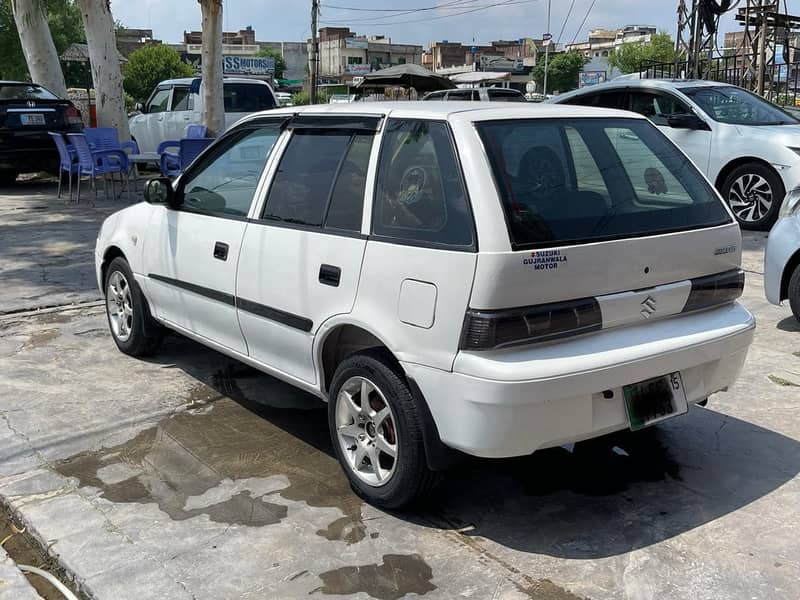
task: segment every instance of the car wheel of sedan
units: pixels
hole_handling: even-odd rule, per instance
[[[794,271],[790,279],[788,287],[788,296],[790,305],[792,312],[797,320],[800,321],[800,266],[797,266]]]
[[[329,426],[336,455],[357,494],[372,504],[386,508],[398,508],[410,503],[428,491],[435,481],[435,474],[428,469],[423,442],[421,416],[414,397],[400,368],[388,353],[374,350],[353,355],[344,360],[337,369],[330,389],[329,408]]]
[[[162,328],[151,316],[146,302],[126,260],[118,256],[110,264],[107,271],[105,285],[106,309],[109,327],[116,345],[122,352],[134,356],[146,356],[156,351],[163,337]]]
[[[721,192],[723,198],[727,201],[742,229],[769,230],[777,219],[781,204],[785,195],[785,189],[782,181],[778,174],[771,168],[765,165],[753,162],[742,165],[734,169],[724,181]]]

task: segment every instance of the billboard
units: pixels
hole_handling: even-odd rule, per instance
[[[275,60],[271,57],[257,57],[245,56],[223,55],[223,74],[269,75],[275,74]]]
[[[360,49],[368,49],[368,43],[366,39],[346,38],[345,41],[345,48]]]
[[[586,71],[579,73],[579,88],[605,83],[607,75],[606,71]]]
[[[346,64],[345,69],[346,73],[353,75],[358,75],[363,76],[371,71],[371,64]]]

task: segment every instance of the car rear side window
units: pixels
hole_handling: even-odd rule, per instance
[[[171,111],[184,111],[193,109],[193,105],[192,96],[190,92],[190,88],[187,86],[183,86],[179,87],[175,87],[173,91],[171,106]]]
[[[387,122],[379,163],[372,231],[377,236],[407,243],[469,249],[474,247],[474,227],[461,172],[447,123],[439,121],[391,119]]]
[[[730,216],[714,192],[685,156],[648,121],[633,119],[573,119],[569,121],[547,119],[509,120],[477,123],[500,192],[512,243],[518,249],[651,235],[730,223]]]
[[[525,102],[527,101],[521,93],[515,90],[491,88],[487,90],[488,96],[490,101],[501,102]]]
[[[567,100],[565,104],[596,107],[617,109],[624,108],[623,103],[625,99],[625,91],[609,92],[593,94],[582,94],[574,98]]]
[[[275,108],[275,103],[271,93],[266,85],[253,84],[247,83],[226,83],[223,85],[224,97],[224,109],[226,113],[248,113]]]
[[[366,176],[373,135],[349,130],[299,129],[294,132],[284,153],[272,184],[262,218],[299,225],[334,229],[355,232],[360,232]]]

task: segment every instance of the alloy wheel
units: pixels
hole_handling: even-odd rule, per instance
[[[361,480],[370,486],[379,487],[389,482],[396,469],[398,457],[398,435],[395,416],[384,395],[374,383],[362,376],[354,376],[347,380],[341,387],[336,399],[335,423],[338,443],[351,471]]]
[[[119,271],[114,271],[109,277],[106,295],[107,310],[113,335],[121,342],[127,341],[131,335],[133,324],[133,311],[132,296],[130,286],[124,274]]]
[[[756,222],[762,220],[770,211],[773,201],[773,189],[767,180],[758,174],[745,174],[735,180],[731,186],[728,196],[728,202],[737,219],[744,222]]]

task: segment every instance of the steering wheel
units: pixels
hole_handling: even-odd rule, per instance
[[[427,179],[427,175],[425,169],[420,166],[412,166],[405,170],[400,182],[399,191],[397,199],[398,203],[407,207],[415,204],[421,200],[423,192]]]

